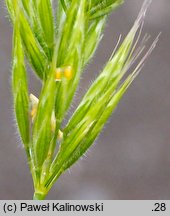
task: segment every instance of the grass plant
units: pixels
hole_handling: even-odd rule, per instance
[[[26,153],[33,180],[34,188],[35,192],[33,198],[40,200],[45,198],[49,191],[60,176],[80,158],[94,142],[125,93],[142,68],[146,59],[150,55],[158,40],[158,36],[148,49],[146,45],[148,37],[146,36],[141,40],[141,33],[146,11],[151,2],[150,0],[145,1],[139,14],[133,26],[123,41],[120,39],[112,55],[86,93],[77,107],[69,120],[64,124],[67,113],[70,107],[82,74],[85,68],[93,56],[103,36],[103,31],[110,13],[124,2],[120,0],[39,0],[6,0],[6,4],[8,9],[13,27],[13,50],[12,87],[14,102],[14,107],[18,128]],[[30,65],[35,75],[41,82],[41,90],[38,98],[29,91],[27,78],[28,74],[26,64]]]

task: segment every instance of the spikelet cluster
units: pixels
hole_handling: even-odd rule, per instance
[[[71,104],[84,69],[94,54],[103,35],[103,31],[108,17],[110,13],[123,3],[123,0],[58,0],[56,9],[53,4],[53,0],[12,0],[6,0],[6,4],[9,12],[11,21],[13,25],[13,57],[12,80],[15,113],[21,138],[23,142],[27,155],[33,179],[35,191],[35,199],[43,199],[60,175],[79,159],[93,143],[96,138],[115,109],[128,88],[143,66],[145,60],[156,45],[158,37],[148,49],[145,48],[146,37],[140,43],[140,37],[146,11],[151,2],[150,0],[145,1],[139,14],[133,26],[123,41],[119,42],[114,52],[94,82],[84,96],[72,116],[67,123],[63,125],[67,112]],[[38,98],[28,91],[27,70],[25,61],[29,64],[37,77],[41,80],[42,88]],[[126,71],[130,72],[127,76]]]

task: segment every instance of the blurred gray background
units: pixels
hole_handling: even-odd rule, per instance
[[[87,154],[85,158],[79,162],[61,177],[50,192],[47,198],[54,199],[170,199],[170,69],[170,0],[154,0],[148,12],[144,28],[144,32],[148,32],[154,39],[160,31],[162,34],[159,43],[152,55],[147,62],[142,72],[135,81],[121,102],[109,121],[101,135]],[[12,105],[11,90],[10,82],[11,76],[10,70],[11,66],[11,42],[12,30],[7,15],[3,0],[0,4],[0,199],[31,199],[33,192],[32,181],[26,160],[25,154],[16,131]],[[113,49],[120,34],[125,36],[131,27],[141,7],[143,0],[125,0],[125,4],[110,16],[105,32],[105,36],[95,56],[83,75],[82,81],[74,103],[74,108],[97,73],[101,70],[103,65],[109,57]],[[36,80],[34,76],[30,75],[30,88],[34,94],[38,93],[41,84]]]

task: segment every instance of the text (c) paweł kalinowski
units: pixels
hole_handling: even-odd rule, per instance
[[[76,211],[85,212],[92,212],[90,211],[99,212],[104,210],[104,208],[103,203],[85,204],[71,204],[67,202],[67,203],[62,204],[58,202],[59,203],[55,203],[37,204],[30,204],[22,202],[20,205],[20,211],[23,212],[29,211],[33,212],[37,212],[54,211],[63,211],[68,212],[68,211],[72,212]]]

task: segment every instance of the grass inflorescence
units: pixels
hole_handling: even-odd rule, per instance
[[[6,4],[9,12],[11,21],[13,25],[13,54],[12,85],[14,101],[14,107],[20,135],[25,148],[33,179],[35,192],[34,199],[44,199],[47,194],[60,175],[79,159],[93,143],[101,131],[110,116],[117,106],[123,96],[143,66],[145,60],[156,45],[158,37],[147,50],[145,44],[147,37],[142,40],[140,38],[142,28],[146,11],[151,1],[147,0],[144,3],[138,17],[130,31],[121,44],[119,43],[108,61],[101,72],[86,93],[70,119],[67,123],[63,125],[68,110],[71,104],[84,69],[94,54],[101,40],[106,22],[110,13],[123,3],[123,0],[58,0],[56,7],[53,0],[6,0]],[[39,97],[32,94],[28,89],[26,61],[31,66],[33,71],[40,80],[42,84],[42,88]]]

